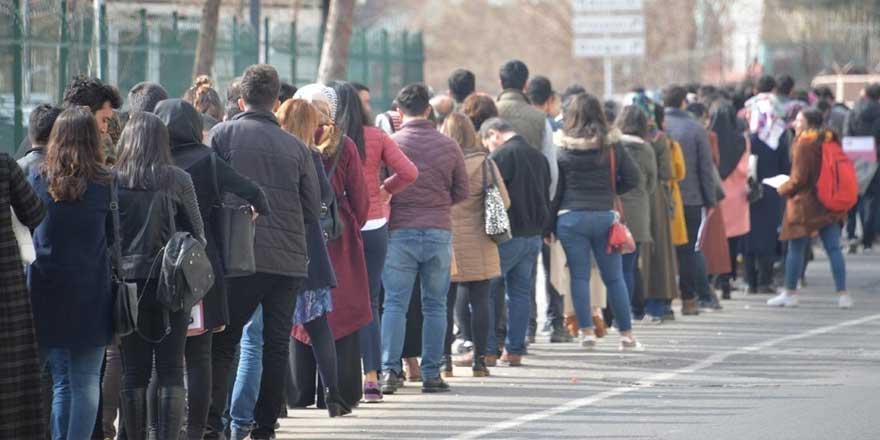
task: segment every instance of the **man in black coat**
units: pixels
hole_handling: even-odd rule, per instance
[[[214,127],[210,132],[211,145],[236,171],[256,182],[263,188],[273,209],[273,216],[257,219],[254,249],[257,273],[250,276],[230,279],[228,285],[230,325],[215,336],[213,348],[213,392],[209,428],[219,432],[219,418],[223,412],[228,393],[227,378],[244,325],[248,322],[258,305],[262,305],[264,326],[263,370],[260,393],[254,411],[255,424],[251,439],[274,439],[274,427],[281,409],[291,321],[297,293],[308,273],[305,224],[320,221],[320,191],[315,169],[308,149],[301,141],[281,128],[272,112],[278,105],[280,83],[276,69],[268,65],[253,65],[246,69],[241,79],[239,104],[243,111],[227,121]]]

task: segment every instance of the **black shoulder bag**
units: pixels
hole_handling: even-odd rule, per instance
[[[324,236],[326,240],[331,241],[339,238],[343,235],[345,226],[344,222],[339,213],[339,203],[334,190],[332,188],[332,179],[335,174],[342,152],[344,145],[344,138],[337,147],[333,163],[327,177],[331,185],[332,198],[329,203],[322,202],[321,211],[321,224]]]
[[[117,183],[115,179],[110,183],[110,192],[111,196],[110,207],[114,242],[111,248],[111,254],[113,301],[113,323],[114,333],[120,336],[127,336],[136,331],[138,312],[138,293],[136,284],[127,282],[124,278],[121,268],[122,255],[121,248],[122,239],[121,234]]]
[[[212,208],[211,220],[217,229],[215,235],[219,241],[218,245],[221,255],[225,275],[230,278],[248,276],[256,273],[255,255],[254,251],[255,231],[251,207],[246,205],[240,206],[228,206],[223,203],[223,195],[219,189],[216,160],[216,153],[212,152],[210,156],[214,191],[217,198],[220,202]]]

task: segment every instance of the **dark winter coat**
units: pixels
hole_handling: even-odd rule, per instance
[[[712,157],[707,131],[702,124],[683,110],[675,108],[665,108],[665,131],[671,138],[679,143],[685,158],[686,170],[685,178],[679,185],[684,206],[698,206],[713,207],[717,202],[714,177],[715,169]]]
[[[750,205],[750,222],[751,228],[746,240],[745,247],[746,252],[756,255],[773,256],[778,255],[778,232],[782,220],[784,201],[775,189],[767,185],[763,185],[763,198]],[[758,157],[757,174],[758,181],[781,174],[789,174],[791,166],[789,151],[789,140],[785,135],[780,139],[778,148],[774,151],[756,135],[750,135],[751,153]]]
[[[508,140],[489,156],[497,166],[508,192],[510,199],[510,207],[508,212],[513,237],[528,237],[542,235],[551,218],[550,211],[550,197],[549,190],[551,181],[549,164],[541,152],[533,147],[521,135],[516,135]]]

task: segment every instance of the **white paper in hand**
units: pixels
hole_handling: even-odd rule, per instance
[[[762,184],[763,183],[776,189],[778,189],[791,178],[788,175],[780,174],[770,178],[766,178],[762,180]]]

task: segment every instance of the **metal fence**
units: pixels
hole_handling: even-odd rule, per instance
[[[118,87],[123,93],[138,82],[148,80],[162,83],[171,96],[181,96],[190,84],[199,30],[199,16],[140,9],[111,8],[109,15],[106,4],[95,10],[90,2],[77,2],[80,6],[68,11],[68,0],[0,0],[0,151],[13,151],[25,134],[25,122],[30,109],[41,102],[59,102],[67,81],[77,74],[95,75]],[[315,81],[323,36],[318,26],[299,26],[294,22],[264,18],[259,38],[248,23],[221,16],[212,78],[221,94],[230,80],[241,73],[247,65],[262,62],[274,65],[282,79],[300,85]],[[348,79],[370,86],[374,109],[386,109],[402,85],[423,80],[424,52],[421,33],[391,32],[381,29],[354,29],[349,54]]]

